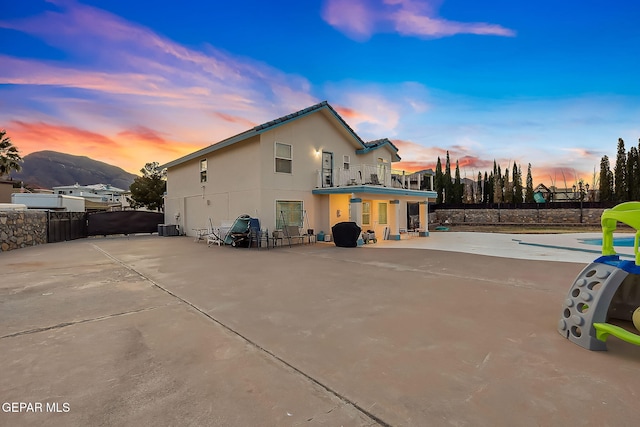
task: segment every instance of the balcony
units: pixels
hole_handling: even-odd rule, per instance
[[[426,179],[426,190],[433,190],[433,177],[429,174],[412,173],[402,170],[391,169],[389,164],[377,164],[373,165],[361,164],[357,165],[351,164],[348,169],[343,168],[339,168],[332,170],[318,170],[316,188],[326,188],[350,186],[370,185],[415,190],[420,190],[421,184]]]

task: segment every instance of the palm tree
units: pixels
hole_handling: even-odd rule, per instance
[[[17,148],[12,143],[10,137],[6,137],[6,130],[0,130],[0,178],[4,175],[9,174],[12,170],[19,171],[21,170],[21,165],[22,159]]]

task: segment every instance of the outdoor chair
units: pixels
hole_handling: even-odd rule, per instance
[[[223,244],[224,236],[221,235],[221,228],[215,228],[212,222],[210,217],[209,220],[209,227],[208,232],[206,236],[207,245],[210,246],[216,244],[219,246]]]
[[[291,248],[292,240],[297,240],[300,242],[298,243],[303,243],[305,238],[306,238],[306,235],[302,235],[298,226],[284,226],[283,233],[284,231],[284,235],[288,240],[289,245]]]
[[[267,249],[269,249],[269,239],[268,230],[261,230],[260,226],[260,222],[258,218],[250,218],[249,237],[249,247],[253,247],[255,245],[258,249],[262,247],[263,243],[267,244],[266,245]]]
[[[274,248],[278,246],[279,241],[281,246],[282,245],[285,237],[284,232],[283,230],[274,230],[272,235],[273,245]]]

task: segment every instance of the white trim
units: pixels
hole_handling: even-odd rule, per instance
[[[273,162],[274,168],[274,173],[279,173],[291,175],[293,174],[293,145],[281,142],[274,141],[274,149],[273,156],[274,164]],[[291,167],[289,172],[277,171],[277,159],[285,160],[289,160]],[[288,146],[290,150],[290,158],[282,157],[277,155],[277,145]]]
[[[208,168],[208,160],[209,159],[205,158],[204,159],[200,159],[199,164],[200,172],[199,170],[200,183],[207,182],[208,176],[207,172]],[[203,171],[204,173],[204,180],[203,177]]]

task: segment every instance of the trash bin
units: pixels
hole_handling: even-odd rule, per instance
[[[334,225],[332,228],[333,239],[336,246],[343,247],[357,247],[357,242],[361,232],[361,228],[354,222],[342,222]]]

